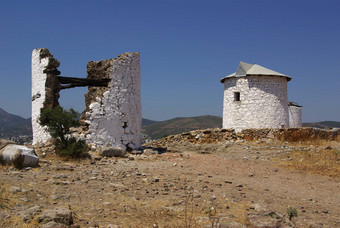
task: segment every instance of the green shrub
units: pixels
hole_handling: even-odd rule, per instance
[[[297,217],[298,215],[297,209],[293,207],[289,206],[286,211],[287,214],[289,218],[289,220],[292,220],[293,217]]]
[[[52,137],[56,139],[56,153],[61,156],[65,156],[73,158],[80,158],[88,156],[88,147],[84,140],[78,140],[74,137],[71,137],[70,134],[71,133],[70,128],[79,126],[78,118],[79,114],[75,110],[71,109],[68,111],[59,106],[51,109],[42,109],[40,119],[40,123],[46,127],[46,131],[49,132]]]
[[[59,106],[55,107],[46,109],[42,109],[40,117],[40,123],[45,126],[47,127],[47,132],[49,132],[53,138],[57,138],[59,139],[64,143],[67,139],[67,135],[70,134],[70,128],[79,126],[78,115],[79,115],[75,110],[71,109],[68,111]]]
[[[57,141],[56,149],[56,153],[61,156],[64,156],[74,158],[81,158],[88,157],[88,147],[84,140],[78,140],[77,142],[76,138],[72,137],[68,139],[63,143],[61,141]]]

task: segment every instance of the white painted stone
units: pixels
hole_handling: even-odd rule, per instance
[[[223,118],[223,128],[232,128],[238,130],[253,128],[276,128],[289,127],[288,109],[287,78],[276,76],[245,76],[243,77],[233,77],[224,79],[224,95]],[[234,92],[240,92],[240,101],[234,101]]]
[[[86,137],[88,142],[101,146],[117,147],[126,149],[128,145],[133,149],[138,149],[141,145],[141,110],[140,67],[140,60],[139,53],[126,53],[113,60],[110,77],[111,78],[110,87],[107,91],[104,92],[102,97],[95,100],[98,102],[94,102],[89,105],[89,112],[87,112],[88,119],[91,123]]]
[[[291,128],[302,127],[302,108],[301,106],[289,105],[289,109],[288,107],[289,113],[289,127]]]
[[[34,49],[32,55],[32,121],[33,141],[33,145],[37,143],[43,143],[47,141],[51,138],[50,134],[46,132],[44,126],[40,125],[39,121],[41,109],[43,106],[46,96],[45,86],[46,82],[47,76],[43,71],[50,61],[50,57],[40,58],[40,51],[43,49]]]
[[[37,165],[39,160],[34,150],[27,147],[26,146],[18,145],[11,144],[6,146],[1,153],[1,157],[4,162],[7,163],[15,163],[23,167],[27,167],[28,166],[33,167]]]

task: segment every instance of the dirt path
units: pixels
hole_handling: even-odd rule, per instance
[[[181,153],[168,153],[153,155],[137,155],[132,158],[96,158],[78,162],[61,160],[52,155],[45,157],[51,163],[43,163],[37,168],[18,170],[8,166],[0,168],[0,183],[3,190],[0,203],[5,206],[0,212],[3,227],[36,227],[40,225],[39,217],[47,209],[59,207],[69,208],[73,213],[74,223],[84,227],[109,227],[115,225],[122,227],[183,227],[187,223],[194,227],[201,227],[205,224],[211,224],[212,216],[217,217],[221,223],[236,222],[240,224],[249,225],[247,214],[263,211],[274,211],[286,215],[286,210],[290,205],[298,210],[298,217],[293,219],[297,227],[340,227],[340,216],[339,177],[324,176],[285,168],[279,161],[283,160],[289,153],[284,144],[258,145],[242,142],[231,145],[211,149],[212,153],[199,153],[196,146],[178,145],[176,149]],[[34,206],[40,206],[41,210],[31,216],[27,211]],[[209,146],[204,150],[209,152]]]

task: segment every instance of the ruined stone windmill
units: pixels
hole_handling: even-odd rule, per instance
[[[57,68],[61,64],[56,60],[46,47],[41,49],[34,49],[32,55],[32,116],[33,144],[44,143],[48,141],[51,137],[39,122],[41,109],[54,107],[58,105],[59,94],[60,90],[84,86],[88,86],[88,91],[85,95],[85,109],[82,114],[81,118],[82,122],[86,124],[86,129],[81,136],[89,143],[99,146],[119,147],[125,149],[135,149],[141,147],[141,100],[140,77],[140,60],[139,53],[126,53],[121,55],[116,58],[99,61],[90,61],[87,65],[87,78],[80,78],[59,76],[60,72]]]

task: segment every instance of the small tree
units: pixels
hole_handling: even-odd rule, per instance
[[[83,157],[87,156],[88,148],[87,144],[82,140],[77,141],[75,137],[70,136],[71,133],[70,128],[79,126],[78,118],[79,114],[75,110],[71,109],[68,111],[59,106],[47,109],[42,109],[40,117],[40,123],[46,127],[46,131],[50,133],[53,138],[57,139],[56,148],[57,154],[64,156],[69,156],[73,158],[79,157]]]

